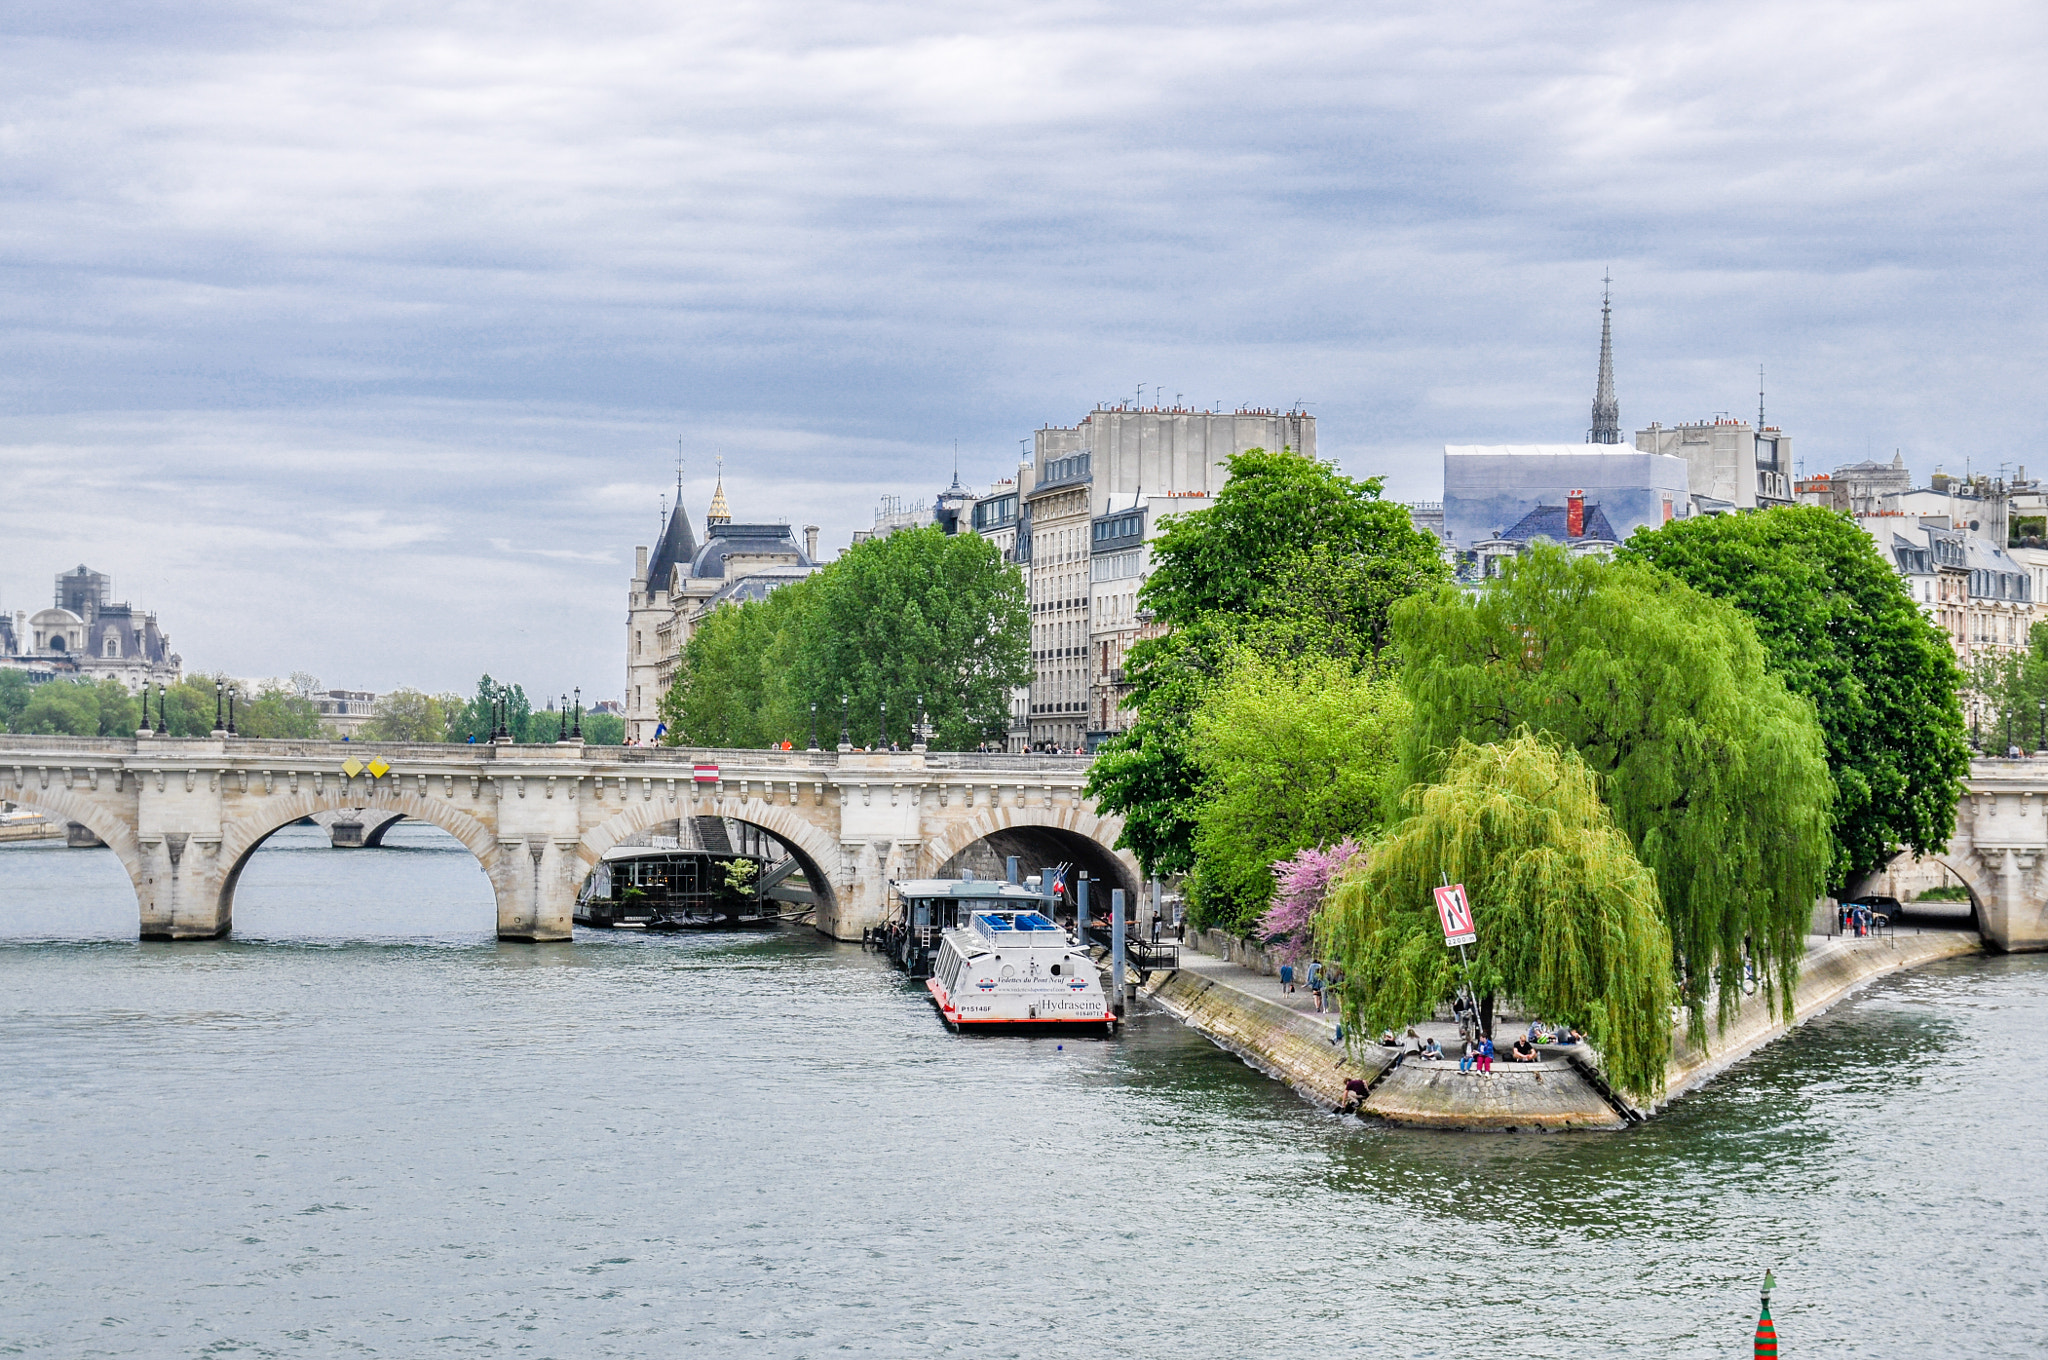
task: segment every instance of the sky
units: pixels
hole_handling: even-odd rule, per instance
[[[58,572],[87,563],[160,618],[188,667],[257,678],[308,670],[335,688],[469,690],[485,670],[540,694],[621,692],[626,581],[677,482],[700,520],[720,464],[736,518],[819,524],[828,550],[844,546],[886,493],[926,499],[953,478],[984,484],[1013,472],[1021,440],[1114,400],[1307,408],[1324,455],[1404,501],[1439,496],[1443,444],[1582,440],[1590,417],[1603,273],[1613,272],[1616,374],[1624,428],[1755,411],[1758,386],[1808,472],[1899,450],[1917,474],[2031,464],[2042,361],[2046,9],[2015,3],[1041,3],[453,3],[10,0],[0,30],[0,609],[42,608]]]

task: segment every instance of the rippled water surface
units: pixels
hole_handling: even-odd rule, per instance
[[[387,851],[331,851],[310,827],[281,832],[243,875],[232,941],[138,945],[127,880],[107,852],[0,846],[0,1353],[66,1356],[814,1356],[833,1352],[994,1356],[1746,1356],[1757,1278],[1771,1265],[1786,1356],[2036,1356],[2048,1351],[2043,1149],[2048,1147],[2048,960],[2025,958],[1951,963],[1877,985],[1627,1136],[1451,1136],[1383,1131],[1320,1113],[1159,1014],[1142,1014],[1114,1042],[950,1037],[917,991],[861,951],[800,932],[656,939],[581,931],[573,946],[498,945],[483,876],[452,839],[403,826]]]

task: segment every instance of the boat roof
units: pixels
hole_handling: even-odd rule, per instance
[[[994,899],[1008,898],[1017,899],[1017,909],[1027,910],[1044,902],[1043,895],[1025,887],[999,880],[961,879],[902,880],[895,884],[896,892],[905,897],[944,897]]]
[[[762,856],[736,851],[721,851],[695,848],[639,846],[618,846],[604,853],[600,860],[608,862],[632,858],[664,857],[684,855],[716,857],[726,859],[746,859],[765,860]]]

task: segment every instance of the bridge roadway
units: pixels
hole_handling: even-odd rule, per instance
[[[575,894],[604,853],[634,833],[685,817],[721,817],[760,827],[795,855],[819,900],[817,927],[840,939],[853,939],[881,917],[888,880],[930,875],[985,841],[990,855],[1021,854],[1027,864],[1070,863],[1135,894],[1140,878],[1132,856],[1115,848],[1122,819],[1098,814],[1082,792],[1088,761],[1082,757],[924,752],[762,751],[597,747],[575,742],[546,746],[413,744],[152,737],[88,738],[0,735],[0,796],[90,828],[111,848],[133,882],[144,939],[212,939],[230,930],[235,883],[251,855],[275,830],[304,818],[357,809],[427,821],[449,832],[473,853],[494,886],[500,938],[539,941],[569,939]]]

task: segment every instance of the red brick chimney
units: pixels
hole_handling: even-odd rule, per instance
[[[1574,489],[1567,494],[1567,533],[1569,538],[1576,539],[1584,536],[1585,493],[1581,489]]]

